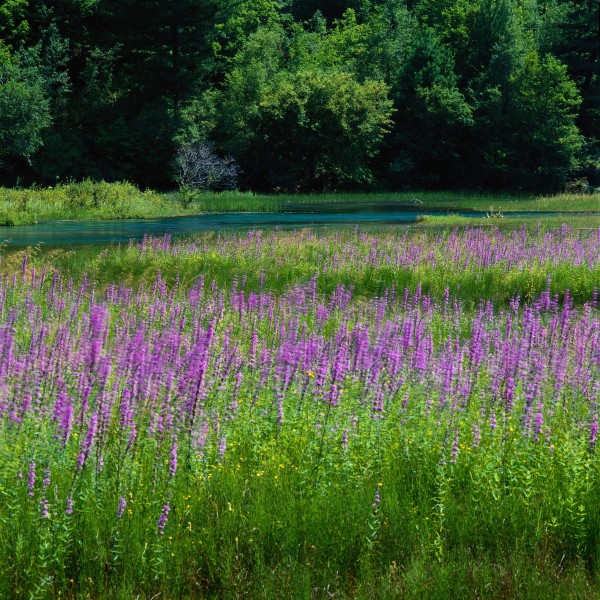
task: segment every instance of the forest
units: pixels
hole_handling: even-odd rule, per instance
[[[0,4],[0,185],[47,185],[85,179],[133,182],[139,186],[165,190],[175,188],[174,160],[178,149],[199,141],[208,145],[217,157],[231,157],[239,167],[241,189],[261,191],[393,190],[420,189],[495,189],[538,192],[581,191],[600,186],[600,139],[599,6],[596,0],[294,0],[3,0]]]

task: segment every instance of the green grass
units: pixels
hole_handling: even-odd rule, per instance
[[[7,498],[23,507],[8,519],[16,531],[4,531],[0,589],[11,598],[17,589],[33,591],[39,584],[45,597],[59,597],[58,592],[69,588],[69,579],[76,579],[81,598],[132,597],[147,590],[171,598],[213,597],[290,598],[377,598],[597,598],[600,588],[579,553],[593,554],[593,540],[585,540],[578,550],[576,522],[561,513],[584,501],[585,521],[581,534],[590,536],[598,522],[597,493],[571,492],[572,480],[560,478],[561,470],[551,465],[548,453],[527,449],[527,463],[515,456],[502,467],[519,475],[494,499],[503,486],[485,484],[484,475],[493,477],[495,456],[503,448],[486,447],[488,457],[478,455],[440,473],[438,449],[428,446],[427,432],[415,429],[412,443],[401,434],[395,447],[385,448],[376,464],[371,456],[340,457],[331,444],[327,451],[333,461],[317,487],[307,480],[310,453],[297,451],[306,447],[309,435],[285,436],[262,448],[229,439],[230,450],[224,462],[212,458],[203,475],[195,465],[169,485],[172,510],[164,538],[155,535],[156,519],[166,493],[164,481],[154,493],[149,493],[150,477],[157,452],[166,457],[165,448],[143,447],[136,450],[138,478],[130,488],[127,512],[122,520],[115,520],[117,482],[113,473],[98,476],[88,472],[76,486],[76,518],[68,518],[55,506],[56,517],[48,523],[34,521],[35,505],[26,497],[7,492]],[[375,546],[368,543],[374,490],[381,483],[381,521]],[[60,477],[58,451],[53,458],[54,487],[67,491],[70,481]],[[535,480],[536,492],[528,499],[522,492],[527,476]],[[436,514],[435,499],[445,485],[444,516]],[[598,483],[597,461],[593,461],[590,486]],[[20,464],[13,451],[3,465]],[[348,464],[352,460],[365,462],[363,470]],[[54,581],[44,582],[44,573],[53,573]],[[561,519],[553,530],[553,516]]]
[[[205,193],[198,196],[191,206],[192,210],[202,212],[276,212],[299,205],[306,205],[309,210],[312,205],[363,205],[368,208],[368,204],[385,203],[395,203],[413,207],[417,210],[439,210],[499,212],[544,211],[557,212],[600,211],[600,193],[584,195],[562,194],[547,196],[531,196],[524,194],[512,194],[496,193],[410,191],[412,192],[358,193],[286,194],[272,195],[234,192],[218,193]],[[170,199],[177,201],[177,193],[165,195]]]
[[[61,220],[105,220],[162,217],[221,212],[279,212],[302,206],[308,211],[325,207],[331,210],[354,208],[369,209],[369,205],[380,203],[402,204],[418,211],[436,210],[501,212],[507,215],[512,211],[548,211],[571,212],[600,211],[600,194],[535,197],[516,195],[481,193],[434,192],[338,193],[303,195],[265,195],[239,192],[201,193],[188,206],[184,207],[177,192],[162,194],[151,191],[141,191],[129,183],[107,183],[88,180],[79,183],[60,184],[52,188],[10,189],[0,187],[0,225],[20,225]]]
[[[497,228],[503,231],[508,231],[520,227],[524,227],[529,231],[556,229],[564,225],[576,230],[597,229],[600,225],[600,215],[584,215],[575,213],[559,215],[544,215],[522,218],[513,216],[509,213],[502,213],[503,217],[467,217],[455,214],[447,215],[419,215],[416,224],[412,225],[412,229],[425,231],[446,230],[456,228],[474,227]]]
[[[454,214],[449,215],[418,215],[416,223],[422,228],[437,227],[447,228],[454,227],[459,227],[479,225],[493,225],[495,220],[474,218]]]

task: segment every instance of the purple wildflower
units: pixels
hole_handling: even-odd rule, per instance
[[[476,423],[474,423],[472,429],[473,440],[472,444],[472,448],[474,449],[478,448],[479,445],[481,440],[481,431],[479,427]]]
[[[222,437],[220,441],[218,453],[219,457],[223,457],[226,451],[227,443],[226,438]]]
[[[451,453],[451,458],[450,463],[456,463],[459,451],[459,432],[460,431],[456,430],[454,432],[454,436],[452,448]]]
[[[44,471],[44,478],[42,483],[43,485],[43,491],[46,491],[50,484],[50,470],[51,469],[47,468]]]
[[[41,510],[40,515],[42,519],[46,519],[49,518],[49,503],[46,497],[43,497],[40,502],[40,508]]]
[[[36,479],[36,464],[33,460],[29,465],[28,482],[28,495],[31,497],[35,496],[34,491]]]
[[[117,518],[122,518],[127,502],[126,498],[123,495],[120,499],[117,511]]]
[[[163,506],[161,514],[159,517],[157,525],[157,532],[156,530],[157,535],[164,535],[164,530],[166,525],[168,521],[168,515],[171,509],[168,503]]]
[[[374,501],[372,505],[374,512],[377,512],[381,501],[379,486],[377,486],[375,494]]]
[[[170,455],[169,470],[171,479],[174,476],[177,470],[177,465],[178,449],[177,438],[178,437],[174,436],[173,442]]]
[[[591,449],[595,448],[597,442],[598,426],[598,414],[596,413],[593,418],[591,425],[590,423],[589,438],[589,442]]]
[[[95,413],[91,416],[90,420],[85,438],[82,443],[81,450],[77,458],[77,469],[81,470],[85,464],[93,444],[94,439],[96,432],[98,417],[97,413]]]
[[[343,431],[341,441],[341,445],[344,452],[348,449],[348,442],[349,438],[348,433],[348,429],[346,426]]]

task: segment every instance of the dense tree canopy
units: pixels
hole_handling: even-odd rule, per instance
[[[368,186],[393,189],[411,187],[504,187],[540,190],[560,189],[570,180],[587,176],[591,184],[600,186],[600,100],[599,9],[597,0],[342,0],[327,3],[314,0],[4,0],[0,8],[0,178],[6,183],[19,179],[39,183],[71,178],[128,179],[145,186],[172,187],[177,147],[200,141],[240,162],[242,187],[257,189],[315,190]]]

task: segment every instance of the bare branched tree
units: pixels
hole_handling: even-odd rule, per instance
[[[220,157],[216,154],[212,145],[207,142],[196,142],[179,149],[176,158],[176,164],[179,183],[181,188],[199,190],[220,190],[233,189],[237,187],[240,169],[236,161],[231,156]]]

